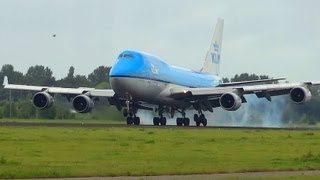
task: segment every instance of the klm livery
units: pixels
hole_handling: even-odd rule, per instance
[[[206,55],[202,70],[196,71],[170,65],[160,58],[156,56],[143,52],[134,50],[126,50],[120,53],[111,69],[109,76],[112,89],[101,90],[90,88],[69,88],[34,86],[9,84],[6,76],[3,84],[5,89],[16,89],[21,90],[34,91],[35,93],[32,99],[34,105],[38,108],[43,110],[52,106],[55,94],[61,94],[71,99],[74,109],[80,113],[85,113],[89,112],[93,109],[95,100],[101,97],[107,97],[110,104],[116,106],[119,111],[122,111],[124,116],[127,117],[127,124],[140,125],[140,118],[136,115],[140,108],[156,112],[157,116],[153,118],[154,125],[166,125],[167,121],[166,114],[172,118],[177,114],[176,123],[179,126],[189,126],[190,120],[186,115],[185,111],[193,109],[198,112],[192,117],[197,126],[207,126],[207,120],[203,112],[207,111],[212,112],[214,108],[220,107],[228,111],[234,111],[240,108],[241,104],[246,102],[245,94],[254,94],[259,98],[265,98],[271,102],[273,96],[288,94],[294,103],[301,104],[310,100],[311,96],[310,89],[312,85],[319,85],[320,82],[287,83],[283,84],[273,83],[284,78],[228,83],[223,83],[221,77],[219,77],[223,28],[223,19],[218,19],[215,31],[208,51]]]

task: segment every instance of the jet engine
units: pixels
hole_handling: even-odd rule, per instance
[[[237,94],[230,92],[232,93],[224,93],[220,98],[220,103],[221,107],[225,109],[226,110],[230,111],[234,111],[240,108],[240,107],[242,103],[241,99]]]
[[[52,106],[53,102],[54,101],[52,96],[49,93],[45,92],[39,92],[37,93],[33,96],[32,101],[35,107],[36,107],[42,110],[50,108]]]
[[[311,100],[311,95],[312,97],[310,90],[304,87],[295,87],[297,88],[293,88],[290,92],[290,96],[293,102],[298,103],[296,104],[301,104],[307,102]]]
[[[93,110],[94,104],[94,103],[92,99],[86,95],[79,95],[75,97],[72,102],[74,109],[79,113],[86,113],[91,112],[92,108]]]

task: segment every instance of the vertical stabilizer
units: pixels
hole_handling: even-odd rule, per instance
[[[202,69],[201,68],[201,72],[204,72],[215,75],[219,75],[220,63],[220,59],[222,43],[223,30],[224,20],[219,18],[215,28],[214,34],[209,48],[207,52],[204,65]]]
[[[3,82],[3,86],[7,86],[9,84],[8,79],[7,75],[6,77],[5,75]]]

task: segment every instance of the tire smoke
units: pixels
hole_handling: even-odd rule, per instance
[[[270,102],[263,98],[261,99],[257,98],[254,94],[246,96],[247,102],[242,104],[240,108],[236,111],[227,111],[221,108],[215,108],[213,113],[208,112],[204,112],[205,115],[208,121],[208,126],[241,126],[264,127],[283,127],[282,119],[285,106],[286,102],[284,96],[280,96],[272,97],[272,101]],[[141,124],[148,125],[153,125],[153,117],[157,116],[157,113],[151,111],[143,110],[139,110],[137,114],[141,120]],[[181,113],[175,113],[175,118],[168,118],[169,116],[167,114],[163,114],[167,119],[167,125],[176,125],[176,118],[181,117]],[[195,123],[193,120],[193,115],[198,112],[194,110],[186,110],[186,117],[190,117],[190,125],[195,127]]]

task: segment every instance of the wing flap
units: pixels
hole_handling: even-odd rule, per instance
[[[277,78],[275,79],[263,79],[257,80],[247,81],[233,82],[220,84],[218,87],[227,87],[232,86],[247,85],[255,85],[263,83],[269,83],[276,82],[280,80],[285,80],[285,78]]]

